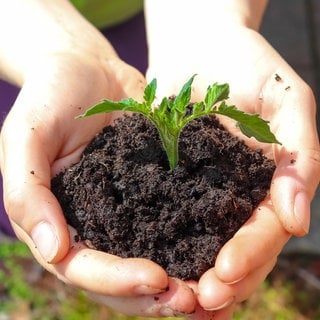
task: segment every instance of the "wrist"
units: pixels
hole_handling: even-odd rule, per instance
[[[215,26],[223,26],[224,29],[228,29],[228,26],[245,27],[252,29],[257,31],[259,29],[266,7],[268,3],[268,0],[229,0],[210,2],[212,1],[203,0],[208,7],[203,10],[210,13],[212,17],[210,24],[213,24]]]
[[[107,57],[115,57],[116,54],[112,47],[99,31],[83,18],[73,6],[66,0],[48,1],[50,0],[31,0],[27,2],[20,0],[12,0],[6,6],[5,10],[0,10],[0,38],[3,40],[0,48],[0,76],[13,83],[20,86],[23,84],[26,74],[29,73],[31,68],[37,66],[37,61],[45,60],[47,56],[62,55],[68,54],[90,56],[103,60]],[[13,15],[19,23],[12,24],[12,19]],[[10,32],[7,32],[7,25],[10,25]],[[99,57],[102,53],[103,57]]]

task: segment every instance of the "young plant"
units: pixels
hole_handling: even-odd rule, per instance
[[[225,101],[229,95],[229,85],[215,83],[208,87],[204,101],[191,104],[191,89],[195,74],[185,83],[177,96],[172,99],[167,97],[163,98],[159,106],[155,107],[153,104],[156,94],[157,81],[154,79],[147,85],[144,91],[144,101],[140,103],[131,98],[123,99],[117,102],[106,99],[89,109],[78,117],[84,117],[100,113],[110,112],[118,110],[136,112],[140,113],[147,117],[155,126],[158,130],[161,141],[168,157],[170,168],[173,169],[178,165],[178,146],[179,136],[184,126],[193,120],[199,117],[212,114],[219,114],[233,119],[237,121],[237,125],[240,129],[242,133],[249,137],[253,137],[260,142],[271,143],[280,143],[269,129],[268,121],[263,120],[256,114],[248,114],[239,110],[233,105],[227,105]]]

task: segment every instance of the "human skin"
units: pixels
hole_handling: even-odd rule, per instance
[[[163,269],[154,263],[144,259],[124,259],[87,248],[82,244],[74,244],[59,204],[50,190],[50,181],[53,176],[76,161],[87,144],[106,124],[111,123],[117,115],[102,115],[80,120],[74,118],[83,110],[104,98],[116,100],[126,97],[141,98],[146,81],[143,75],[120,59],[107,40],[75,11],[68,1],[30,0],[16,0],[8,1],[0,0],[0,73],[2,77],[22,87],[21,91],[2,127],[0,144],[1,168],[4,184],[4,198],[6,210],[17,236],[28,244],[39,263],[66,283],[88,290],[96,299],[125,313],[152,316],[191,314],[194,319],[227,319],[231,317],[234,302],[247,299],[271,270],[281,249],[292,234],[302,235],[307,231],[309,214],[308,207],[319,180],[319,154],[315,123],[315,106],[313,96],[308,87],[255,30],[259,24],[266,2],[246,1],[224,1],[225,6],[217,1],[191,1],[183,4],[184,14],[179,14],[182,3],[177,0],[156,2],[146,1],[146,10],[150,55],[149,76],[158,78],[158,88],[163,95],[174,93],[191,74],[197,73],[193,95],[194,99],[202,96],[208,84],[216,80],[230,83],[232,93],[229,99],[241,109],[260,113],[262,117],[270,120],[273,130],[283,146],[250,145],[262,147],[266,154],[275,159],[278,167],[272,183],[271,194],[254,212],[252,217],[222,249],[218,256],[215,267],[206,272],[198,283],[169,278]],[[207,16],[209,12],[216,13],[220,31],[225,26],[224,36],[214,36],[215,43],[208,42],[206,36],[197,37],[214,28],[212,16]],[[302,213],[298,224],[292,213],[293,199],[299,194],[297,204]],[[274,81],[275,72],[283,77],[285,84]],[[288,92],[284,87],[288,82],[291,88]],[[11,25],[12,16],[18,23]],[[191,29],[186,22],[194,21]],[[166,24],[158,20],[165,16]],[[185,50],[184,43],[192,44]],[[199,8],[206,9],[194,15]],[[293,153],[296,161],[291,163]]]
[[[156,76],[159,84],[158,90],[164,95],[176,91],[188,74],[197,74],[194,84],[193,94],[194,100],[199,101],[204,96],[205,90],[213,79],[229,83],[231,92],[229,102],[250,113],[258,113],[263,118],[270,121],[271,128],[282,145],[265,145],[243,137],[233,123],[222,120],[230,130],[244,139],[254,148],[261,148],[267,156],[274,159],[277,166],[271,185],[271,195],[261,204],[252,217],[241,229],[222,249],[218,256],[215,267],[206,272],[201,278],[198,285],[199,301],[204,308],[213,309],[229,300],[240,301],[246,298],[252,290],[254,282],[258,283],[266,275],[268,262],[275,261],[288,235],[304,236],[308,231],[310,220],[310,204],[319,181],[319,142],[317,134],[315,113],[316,109],[313,93],[308,86],[258,32],[260,22],[266,1],[225,1],[215,5],[207,1],[198,1],[196,5],[182,0],[170,1],[170,10],[163,9],[169,4],[169,0],[165,0],[160,3],[147,0],[145,9],[147,18],[149,51],[149,69],[147,74],[150,79]],[[159,30],[158,23],[165,14],[164,30]],[[183,19],[177,14],[182,6],[181,15]],[[221,10],[218,6],[230,9]],[[279,244],[276,237],[279,233]],[[268,228],[274,225],[275,229]]]

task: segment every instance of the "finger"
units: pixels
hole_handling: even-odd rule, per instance
[[[187,281],[186,282],[194,292],[197,297],[197,305],[194,313],[189,315],[188,315],[187,319],[194,320],[226,320],[232,319],[232,317],[234,309],[234,304],[232,303],[219,310],[213,311],[204,310],[202,306],[199,304],[198,297],[199,293],[198,284],[196,281]]]
[[[215,311],[211,311],[205,310],[199,305],[197,307],[194,313],[188,316],[187,319],[194,320],[232,320],[232,316],[234,311],[234,306],[233,304],[231,305],[226,307],[220,310]]]
[[[202,277],[199,282],[199,292],[198,299],[200,304],[205,310],[216,311],[227,308],[236,302],[240,302],[249,298],[272,270],[276,262],[276,257],[273,257],[268,263],[249,274],[243,279],[234,284],[228,284],[222,283],[215,273],[215,269],[213,268],[207,271]]]
[[[69,240],[67,226],[60,205],[50,190],[52,166],[60,151],[60,157],[66,159],[63,163],[65,167],[78,156],[81,149],[94,133],[97,128],[90,121],[80,127],[84,130],[76,131],[78,125],[72,121],[76,111],[79,112],[78,104],[73,105],[68,97],[63,96],[60,102],[62,106],[72,106],[63,110],[68,123],[64,122],[64,117],[59,115],[57,100],[52,98],[52,93],[47,95],[48,91],[45,85],[40,86],[41,90],[37,87],[38,81],[25,84],[4,123],[1,133],[0,159],[4,185],[4,202],[6,210],[12,222],[22,228],[26,233],[20,232],[21,240],[25,241],[25,237],[31,236],[33,240],[33,246],[37,248],[46,261],[54,263],[62,259],[69,249]],[[107,119],[99,119],[96,124],[98,128],[103,126]],[[66,132],[70,132],[74,135],[70,138]],[[33,94],[39,90],[42,92],[37,95]],[[83,134],[82,140],[78,137]],[[88,130],[90,123],[92,128]]]
[[[164,293],[147,296],[142,296],[133,298],[131,297],[116,297],[99,295],[90,293],[90,297],[96,301],[120,311],[125,314],[149,317],[179,317],[195,313],[196,301],[194,293],[183,281],[177,279],[171,278],[169,280],[168,290]]]
[[[279,110],[277,136],[280,141],[283,142],[283,146],[275,148],[275,159],[277,166],[271,186],[271,196],[274,206],[279,217],[287,231],[294,235],[300,236],[305,234],[309,231],[310,217],[310,204],[319,183],[320,175],[320,158],[319,143],[315,119],[315,103],[314,98],[309,88],[299,81],[299,91],[293,87],[282,97],[281,104],[281,109]]]
[[[238,281],[257,268],[261,267],[273,257],[278,255],[287,241],[289,240],[290,236],[280,222],[269,199],[267,197],[254,211],[252,215],[249,219],[239,230],[223,247],[219,253],[215,265],[215,272],[222,282],[229,283],[233,283]]]
[[[26,237],[26,242],[30,247],[35,257],[45,269],[57,276],[61,280],[66,283],[99,294],[114,296],[132,296],[148,294],[153,294],[166,291],[168,286],[168,278],[165,271],[158,265],[149,260],[145,259],[131,258],[125,259],[86,247],[82,242],[76,242],[76,231],[71,227],[69,227],[70,233],[70,249],[66,257],[56,264],[50,264],[45,261],[34,246],[31,237]],[[24,232],[19,226],[15,226],[15,232],[19,235]]]
[[[22,240],[25,241],[25,236],[30,235],[33,240],[32,247],[37,247],[46,261],[51,262],[56,262],[66,255],[69,245],[69,240],[67,226],[59,204],[50,190],[50,168],[49,157],[41,141],[37,136],[32,127],[32,122],[28,125],[18,117],[13,116],[16,120],[14,124],[5,125],[1,133],[1,168],[3,176],[4,188],[4,202],[6,210],[10,218],[13,223],[20,226],[25,232],[20,234]],[[19,141],[19,147],[15,146],[15,141]],[[11,122],[11,115],[6,121]],[[50,149],[55,149],[52,144]]]
[[[311,202],[314,196],[315,191],[319,183],[319,178],[320,156],[319,152],[316,148],[304,149],[297,152],[291,152],[284,149],[281,150],[278,157],[281,159],[277,165],[271,186],[271,195],[274,206],[284,227],[292,234],[298,236],[302,236],[308,233],[310,222],[310,213]]]
[[[266,276],[273,266],[277,256],[290,236],[282,226],[274,211],[269,199],[265,199],[253,213],[251,217],[246,223],[235,235],[221,250],[218,255],[216,262],[215,267],[209,270],[200,278],[199,285],[199,300],[202,307],[214,310],[217,308],[221,308],[247,297],[249,293],[253,291]],[[244,291],[240,293],[239,288]]]

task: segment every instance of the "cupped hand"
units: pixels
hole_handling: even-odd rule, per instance
[[[132,313],[139,309],[141,314],[147,313],[156,316],[165,315],[171,310],[187,313],[193,312],[196,301],[192,290],[181,281],[169,279],[165,271],[156,264],[145,259],[124,259],[87,248],[82,243],[75,243],[73,235],[69,231],[59,203],[50,190],[50,182],[52,177],[78,160],[83,149],[93,137],[97,133],[106,125],[112,122],[114,114],[96,116],[85,119],[74,119],[85,109],[104,98],[115,100],[130,96],[139,99],[145,85],[145,79],[138,71],[124,63],[115,56],[112,61],[95,59],[94,57],[67,53],[56,53],[39,58],[36,65],[29,68],[33,72],[26,75],[23,87],[4,123],[1,133],[1,168],[4,184],[4,199],[6,210],[17,236],[28,244],[34,255],[41,265],[66,283],[89,291],[93,294],[109,297],[111,306]],[[131,304],[123,304],[124,298],[130,299]],[[155,293],[161,297],[158,302]],[[151,306],[144,311],[146,304]]]
[[[292,235],[302,236],[308,232],[310,219],[310,204],[319,183],[320,173],[320,165],[319,142],[317,134],[315,118],[315,102],[312,92],[308,86],[258,32],[248,28],[238,26],[225,28],[225,32],[217,33],[210,43],[209,36],[198,37],[189,42],[187,48],[175,38],[172,44],[168,38],[167,51],[152,51],[147,78],[158,77],[158,99],[165,95],[177,93],[182,84],[192,75],[197,73],[192,90],[194,102],[202,99],[208,86],[215,82],[230,84],[230,98],[228,102],[247,112],[260,114],[263,119],[270,121],[271,130],[283,145],[266,145],[244,137],[232,121],[221,118],[222,122],[235,134],[241,137],[253,148],[261,148],[267,156],[274,159],[276,168],[271,184],[270,199],[262,203],[249,220],[239,231],[222,249],[218,256],[215,267],[205,273],[196,286],[201,306],[207,309],[221,309],[236,302],[247,299],[271,270],[281,249]]]

